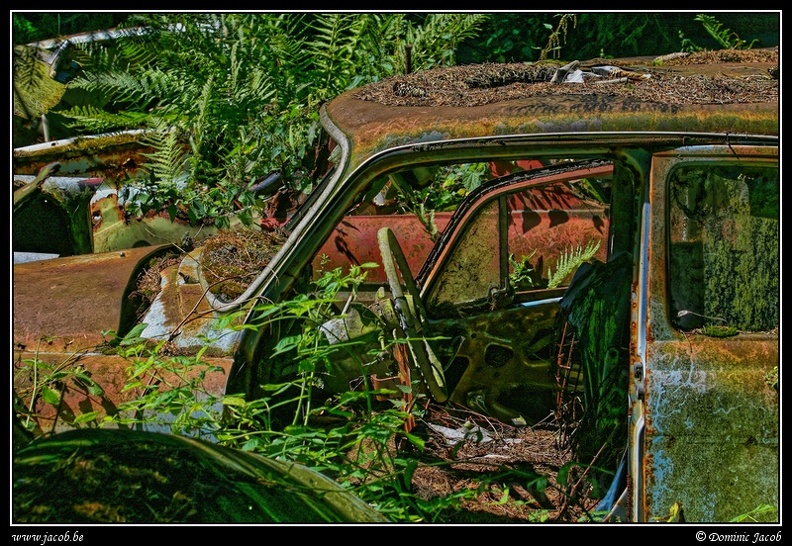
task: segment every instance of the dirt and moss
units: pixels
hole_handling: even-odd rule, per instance
[[[742,102],[777,102],[779,90],[778,49],[760,50],[739,50],[705,51],[658,58],[649,68],[638,73],[626,72],[624,80],[605,84],[592,82],[559,85],[551,81],[560,65],[556,63],[489,63],[474,65],[458,65],[392,77],[367,85],[356,93],[357,98],[392,106],[475,106],[534,96],[567,94],[582,95],[606,94],[616,97],[624,97],[669,104],[718,104]],[[667,76],[667,67],[683,65],[702,64],[714,65],[743,62],[775,63],[776,67],[761,78],[728,77],[713,71],[713,75]],[[596,64],[612,64],[613,60],[595,59],[579,67],[584,70]]]
[[[232,301],[242,295],[247,288],[280,249],[286,238],[276,231],[268,232],[257,230],[227,230],[205,240],[201,257],[201,266],[204,278],[211,292],[224,301]]]
[[[136,291],[131,295],[142,299],[145,308],[153,302],[160,290],[161,284],[161,278],[160,274],[164,269],[178,264],[182,258],[181,254],[174,252],[170,252],[164,255],[153,257],[142,271],[138,279]]]
[[[223,230],[201,241],[201,266],[203,275],[211,293],[225,301],[232,301],[241,295],[269,262],[285,241],[285,237],[277,231],[262,231],[250,229],[237,229],[235,230]],[[140,298],[142,303],[138,316],[153,302],[161,288],[161,271],[178,264],[185,256],[186,252],[171,252],[152,259],[139,276],[133,296]]]
[[[437,514],[443,523],[501,523],[578,522],[593,521],[598,503],[608,485],[599,483],[585,470],[585,465],[578,465],[568,443],[560,435],[558,427],[551,418],[530,427],[514,427],[463,408],[431,405],[417,432],[426,438],[424,451],[415,454],[418,465],[412,477],[412,491],[417,498],[427,501],[467,491],[469,495],[458,506]],[[457,437],[458,431],[468,431],[463,440]]]

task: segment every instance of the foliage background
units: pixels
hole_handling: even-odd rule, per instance
[[[30,114],[25,121],[16,116],[18,89],[30,90],[48,81],[29,68],[36,48],[14,47],[14,114],[12,132],[15,148],[38,138],[46,126],[46,140],[132,129],[146,129],[146,140],[156,149],[142,174],[126,182],[122,192],[129,215],[165,210],[194,224],[208,223],[226,228],[234,217],[249,225],[264,205],[252,190],[275,173],[289,191],[308,194],[327,171],[330,145],[318,122],[319,105],[344,91],[396,75],[441,66],[489,62],[533,62],[664,54],[684,50],[778,46],[780,35],[779,12],[589,12],[577,14],[546,12],[411,12],[211,12],[155,13],[101,12],[13,12],[12,39],[14,46],[98,29],[135,27],[146,32],[110,42],[74,43],[68,48],[73,75],[64,84],[63,98],[43,116]]]
[[[593,12],[580,14],[576,31],[568,35],[567,50],[576,52],[580,58],[598,57],[603,50],[609,57],[669,53],[679,49],[679,30],[704,47],[715,47],[715,43],[695,20],[696,12],[656,12]],[[548,33],[545,24],[553,26],[557,20],[556,12],[489,12],[488,20],[478,37],[467,39],[459,47],[459,63],[491,61],[500,62],[536,60],[538,52],[546,43]],[[70,34],[114,27],[126,21],[131,14],[125,12],[97,13],[17,12],[12,19],[12,37],[14,45]],[[771,47],[779,44],[780,12],[707,12],[717,17],[724,25],[750,41],[755,38],[759,40],[757,47]],[[411,14],[415,19],[422,18],[425,14]]]

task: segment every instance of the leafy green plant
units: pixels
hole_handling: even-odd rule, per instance
[[[20,418],[20,422],[26,430],[33,430],[33,420],[37,412],[37,405],[41,403],[53,407],[59,415],[64,392],[68,389],[76,389],[87,392],[93,396],[101,397],[104,393],[103,388],[92,378],[90,374],[79,362],[79,355],[76,354],[58,363],[50,363],[37,357],[42,345],[38,346],[34,358],[21,360],[15,367],[14,376],[27,376],[30,384],[29,391],[16,392],[15,411]],[[74,416],[70,423],[74,427],[79,428],[88,424],[96,417],[96,412],[88,412]],[[29,401],[27,406],[22,405],[21,400],[22,396]],[[40,343],[49,343],[53,340],[41,339]]]
[[[562,252],[557,261],[555,271],[551,269],[548,272],[548,288],[555,288],[571,273],[577,269],[581,264],[590,260],[595,256],[600,247],[601,241],[590,240],[584,248],[579,245],[575,248],[569,247]]]
[[[734,32],[727,28],[723,28],[722,23],[717,20],[714,16],[703,14],[697,14],[695,20],[701,23],[706,31],[715,39],[722,48],[727,49],[751,49],[759,40],[753,40],[749,43],[742,39]]]
[[[512,271],[509,275],[509,281],[517,290],[524,289],[529,289],[533,287],[535,283],[534,279],[536,275],[536,271],[530,261],[536,253],[536,250],[527,256],[524,256],[518,261],[513,254],[509,254],[509,263]]]
[[[683,507],[681,503],[677,502],[670,507],[669,512],[667,516],[657,516],[652,519],[655,521],[661,522],[676,523],[685,522]]]
[[[436,240],[439,234],[434,218],[435,212],[442,211],[454,211],[469,193],[489,177],[489,163],[467,163],[450,165],[439,168],[433,175],[431,181],[419,190],[412,188],[398,188],[403,209],[414,214],[423,225],[432,240]]]
[[[556,478],[557,484],[556,486],[564,496],[565,503],[561,511],[563,515],[573,507],[583,508],[586,520],[597,521],[599,515],[595,512],[590,512],[585,508],[591,499],[601,498],[604,492],[603,486],[594,474],[603,474],[608,479],[612,478],[612,472],[599,468],[592,463],[584,464],[577,461],[572,461],[563,465],[559,470]]]
[[[451,165],[441,168],[436,175],[431,187],[435,192],[434,197],[437,201],[432,206],[437,210],[454,210],[460,201],[490,177],[490,163],[465,163]],[[442,191],[437,192],[438,185]],[[436,193],[441,194],[439,198]]]
[[[762,516],[772,517],[777,516],[778,510],[776,507],[764,504],[759,506],[746,513],[736,516],[729,521],[733,523],[742,522],[758,522],[769,521]]]
[[[118,354],[130,360],[125,391],[135,396],[118,406],[118,412],[101,420],[100,426],[166,428],[176,434],[206,438],[221,444],[264,455],[303,463],[325,473],[397,519],[414,518],[413,509],[400,505],[409,491],[409,481],[404,480],[410,461],[399,457],[393,439],[398,436],[420,448],[422,441],[405,430],[405,422],[416,409],[405,406],[397,393],[368,388],[331,397],[315,397],[315,392],[321,389],[323,371],[331,367],[339,352],[361,358],[365,355],[363,343],[354,341],[331,345],[320,326],[330,318],[339,316],[336,305],[338,291],[353,291],[365,277],[365,266],[353,268],[346,276],[337,268],[316,281],[314,293],[260,309],[268,322],[297,321],[301,326],[279,343],[275,350],[290,361],[282,382],[263,385],[263,396],[248,400],[239,395],[212,396],[204,385],[206,375],[220,370],[204,361],[204,350],[191,357],[166,356],[166,342],[151,346],[138,337],[142,324],[118,342]],[[389,396],[394,400],[383,407],[375,398]],[[291,416],[284,420],[284,412]]]
[[[140,178],[128,181],[127,207],[137,215],[152,209],[181,214],[194,222],[209,221],[226,228],[230,214],[240,214],[243,221],[251,222],[259,203],[250,191],[251,186],[276,170],[290,189],[308,193],[316,181],[324,175],[328,151],[318,123],[318,104],[349,88],[406,70],[406,45],[410,45],[410,65],[415,69],[453,63],[459,41],[476,34],[486,15],[434,14],[415,19],[403,14],[371,14],[243,13],[239,14],[141,14],[130,17],[125,25],[149,28],[149,32],[119,39],[111,48],[100,44],[85,45],[81,62],[84,72],[68,85],[95,98],[90,104],[60,111],[82,133],[145,127],[146,141],[155,147]]]
[[[724,28],[722,23],[713,16],[705,14],[696,14],[695,21],[700,22],[706,31],[717,43],[722,49],[738,49],[745,50],[750,49],[759,42],[757,38],[749,42],[743,39],[736,33],[727,28]],[[697,45],[690,39],[686,38],[683,32],[679,30],[679,36],[682,42],[681,51],[689,52],[702,51],[704,48]]]
[[[737,335],[738,331],[736,327],[724,325],[706,325],[702,328],[704,335],[715,337],[729,337]]]
[[[778,378],[779,380],[778,371],[778,367],[777,365],[772,368],[765,376],[765,380],[766,384],[775,390],[778,390]]]
[[[116,413],[103,418],[91,413],[82,417],[81,426],[167,430],[175,434],[208,439],[215,443],[274,458],[302,463],[327,475],[374,507],[393,522],[432,522],[459,521],[466,502],[498,497],[494,502],[530,510],[513,490],[516,484],[542,499],[550,486],[547,477],[533,471],[505,468],[498,472],[482,474],[475,485],[442,496],[426,497],[416,493],[413,482],[425,446],[423,437],[404,425],[423,418],[424,404],[408,404],[402,395],[419,391],[404,385],[399,390],[375,389],[365,382],[360,389],[329,396],[322,388],[326,374],[342,358],[357,358],[362,369],[388,345],[382,332],[375,327],[368,337],[330,344],[321,326],[347,312],[339,304],[339,294],[351,294],[351,303],[370,263],[344,273],[339,269],[328,271],[314,283],[311,293],[277,304],[260,304],[261,317],[270,326],[290,322],[297,325],[273,350],[284,362],[277,380],[262,385],[262,395],[248,398],[239,394],[211,395],[205,384],[206,375],[220,370],[207,362],[205,351],[189,357],[171,356],[166,342],[152,344],[140,337],[141,325],[122,338],[111,338],[114,352],[129,361],[125,391],[131,399],[119,405]],[[531,521],[545,521],[551,517],[549,510],[532,510]],[[454,463],[443,461],[428,464],[440,467]]]
[[[429,499],[414,494],[412,482],[425,441],[404,425],[423,416],[423,404],[408,405],[402,395],[418,391],[402,385],[401,390],[374,389],[370,384],[333,396],[322,390],[325,374],[341,358],[358,358],[361,369],[386,346],[382,332],[377,330],[364,339],[331,344],[321,327],[329,320],[345,316],[338,306],[339,293],[354,295],[370,263],[344,273],[339,269],[328,271],[314,283],[312,293],[277,304],[260,304],[259,311],[269,326],[291,322],[297,326],[275,346],[273,357],[280,356],[284,362],[279,374],[280,381],[262,385],[262,395],[252,398],[230,393],[218,398],[210,395],[203,384],[206,373],[217,370],[204,362],[204,352],[192,357],[166,357],[166,344],[149,345],[139,338],[139,328],[117,341],[117,353],[130,361],[126,391],[136,396],[118,407],[118,413],[97,423],[102,426],[166,428],[176,434],[203,437],[224,445],[270,457],[305,464],[334,479],[395,522],[437,522],[457,513],[465,501],[477,498],[487,488],[499,488],[508,496],[508,485],[497,485],[511,477],[544,488],[538,475],[515,475],[506,471],[482,478],[480,486]]]
[[[678,46],[676,38],[680,26],[686,29],[691,26],[692,15],[645,12],[623,12],[560,14],[536,12],[492,14],[486,22],[479,37],[467,40],[460,49],[459,58],[462,63],[489,62],[531,62],[560,59],[586,59],[598,56],[604,58],[649,55],[675,50]]]
[[[574,14],[558,14],[558,24],[554,27],[549,24],[544,24],[545,28],[551,31],[546,45],[539,52],[539,60],[541,61],[550,58],[558,59],[561,55],[561,47],[565,44],[570,27],[573,29],[577,26],[577,16]]]
[[[575,51],[575,59],[598,57],[608,58],[622,56],[654,54],[666,47],[668,26],[673,24],[664,16],[649,12],[641,13],[613,13],[603,14],[583,13],[578,15],[575,32],[567,36],[567,50]]]
[[[594,257],[599,249],[601,242],[591,240],[583,248],[580,244],[575,247],[570,246],[564,249],[558,257],[556,262],[555,269],[549,268],[546,282],[540,282],[547,288],[557,288],[572,273],[581,265]],[[510,283],[519,290],[524,290],[539,286],[541,276],[543,271],[537,271],[531,262],[536,253],[536,250],[529,255],[523,255],[519,261],[512,253],[509,257],[511,272],[509,276]]]
[[[219,398],[211,394],[205,385],[207,374],[221,372],[222,368],[210,364],[204,359],[205,347],[192,356],[166,356],[167,340],[153,345],[138,336],[146,325],[142,323],[122,338],[115,340],[117,354],[129,361],[126,382],[122,392],[130,394],[130,399],[118,405],[115,412],[97,420],[100,426],[134,428],[142,426],[163,430],[169,430],[176,434],[212,439],[218,429],[222,426],[219,411],[222,407]]]

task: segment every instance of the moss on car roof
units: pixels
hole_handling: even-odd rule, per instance
[[[606,77],[593,77],[583,82],[560,85],[552,82],[560,65],[556,63],[490,63],[439,68],[393,77],[365,86],[355,93],[356,98],[391,106],[477,106],[521,98],[556,95],[604,95],[670,104],[710,104],[778,102],[778,49],[765,50],[737,50],[705,51],[689,54],[678,54],[655,58],[613,59],[595,59],[579,64],[583,72],[598,66],[612,65],[622,69]]]
[[[734,50],[620,59],[597,59],[568,63],[491,63],[437,68],[389,78],[344,93],[322,106],[322,124],[338,140],[345,140],[349,155],[345,169],[354,169],[372,155],[394,146],[440,141],[446,139],[500,137],[508,135],[610,133],[711,133],[779,136],[779,108],[778,49]]]

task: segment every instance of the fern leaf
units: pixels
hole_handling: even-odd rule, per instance
[[[561,254],[558,259],[555,272],[549,269],[548,288],[555,288],[570,274],[574,271],[583,263],[593,258],[596,254],[600,247],[601,241],[595,241],[591,240],[583,249],[579,244],[575,249],[569,248],[565,249]]]
[[[456,50],[460,42],[467,38],[475,37],[488,16],[484,14],[431,14],[426,17],[422,26],[408,29],[408,41],[412,46],[413,64],[414,70],[422,70],[429,69],[435,66],[448,66],[456,64]]]
[[[59,112],[63,117],[72,120],[71,126],[79,127],[95,133],[115,130],[135,128],[140,127],[147,117],[146,113],[142,113],[132,110],[126,110],[114,113],[108,112],[91,105],[83,107],[77,106],[70,109]]]
[[[190,156],[177,132],[169,129],[148,132],[144,140],[146,144],[150,144],[156,151],[145,155],[149,161],[144,165],[161,184],[169,184],[182,185],[186,178],[189,171],[189,164]]]

